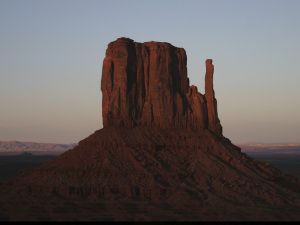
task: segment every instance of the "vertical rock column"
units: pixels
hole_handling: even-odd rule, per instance
[[[217,99],[216,101],[213,85],[213,79],[214,69],[213,60],[211,59],[207,59],[206,62],[206,66],[205,85],[205,96],[207,104],[208,124],[208,129],[209,129],[213,132],[218,135],[222,135],[222,127],[220,123],[220,121],[218,117],[217,106]]]
[[[106,56],[103,63],[101,86],[103,97],[102,103],[103,123],[104,127],[111,125],[112,126],[131,126],[134,122],[133,116],[134,114],[132,107],[132,91],[136,85],[135,70],[136,66],[135,51],[135,45],[133,41],[134,40],[122,38],[115,42],[110,43],[106,51]]]

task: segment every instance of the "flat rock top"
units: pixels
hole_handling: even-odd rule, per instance
[[[152,41],[140,42],[136,42],[133,40],[129,38],[123,37],[121,37],[110,43],[108,44],[110,45],[126,43],[131,44],[129,43],[141,44],[149,46],[158,45],[164,46],[168,46],[176,48],[179,48],[174,46],[170,43],[166,42]],[[184,49],[182,48],[180,47],[180,49]]]

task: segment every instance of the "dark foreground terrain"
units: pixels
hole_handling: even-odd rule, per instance
[[[0,156],[0,182],[3,181],[7,180],[17,175],[19,173],[18,172],[33,168],[39,165],[44,162],[48,161],[55,158],[57,156],[45,154],[46,155],[35,155],[28,153],[24,153],[15,155]]]
[[[280,169],[284,172],[288,174],[290,174],[299,178],[300,180],[300,155],[282,154],[270,154],[266,153],[262,154],[256,153],[247,153],[249,156],[260,161],[268,163]]]
[[[300,220],[299,181],[264,163],[254,161],[227,140],[213,135],[208,131],[195,132],[191,130],[137,129],[126,130],[110,128],[106,128],[96,132],[86,139],[80,142],[78,146],[54,159],[41,165],[37,169],[29,170],[19,174],[18,177],[1,185],[0,192],[0,217],[4,220],[138,220],[198,220],[296,220]]]
[[[300,178],[300,145],[294,144],[252,144],[254,145],[248,144],[250,145],[241,145],[242,151],[251,157],[260,161],[268,163],[280,169],[284,172],[298,177]]]
[[[51,160],[57,157],[53,155],[48,155],[46,151],[43,155],[34,155],[26,153],[10,156],[0,156],[0,182],[6,180],[15,176],[19,172],[25,170],[23,169],[28,169],[36,167],[44,162]],[[266,151],[258,152],[246,152],[246,154],[253,158],[262,162],[268,163],[273,166],[278,168],[286,173],[298,177],[300,180],[300,148],[299,150],[299,154],[286,154],[286,148],[282,147],[280,150],[279,148],[276,155],[272,152],[264,152]]]

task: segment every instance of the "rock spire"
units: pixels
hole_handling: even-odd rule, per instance
[[[205,96],[207,108],[208,122],[208,128],[215,133],[221,135],[222,133],[222,127],[220,123],[220,121],[218,117],[217,106],[217,99],[216,101],[213,85],[213,81],[214,69],[213,60],[211,59],[207,59],[206,62],[205,86]]]

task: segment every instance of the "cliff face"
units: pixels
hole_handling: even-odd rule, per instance
[[[216,100],[213,86],[213,82],[214,66],[211,59],[207,59],[206,61],[206,65],[205,84],[205,95],[206,103],[208,114],[208,128],[212,131],[217,134],[222,134],[222,127],[220,123],[220,121],[218,117],[217,106],[217,100]]]
[[[189,85],[189,80],[187,76],[187,59],[185,49],[175,47],[168,43],[156,42],[137,43],[130,39],[124,38],[120,38],[115,41],[110,43],[108,46],[103,64],[101,88],[103,94],[102,111],[104,127],[114,126],[117,127],[132,127],[141,126],[167,128],[209,128],[217,134],[222,135],[222,129],[217,114],[216,101],[214,95],[212,75],[214,70],[211,70],[212,60],[208,60],[209,64],[206,79],[207,87],[205,96],[198,92],[197,87]]]

